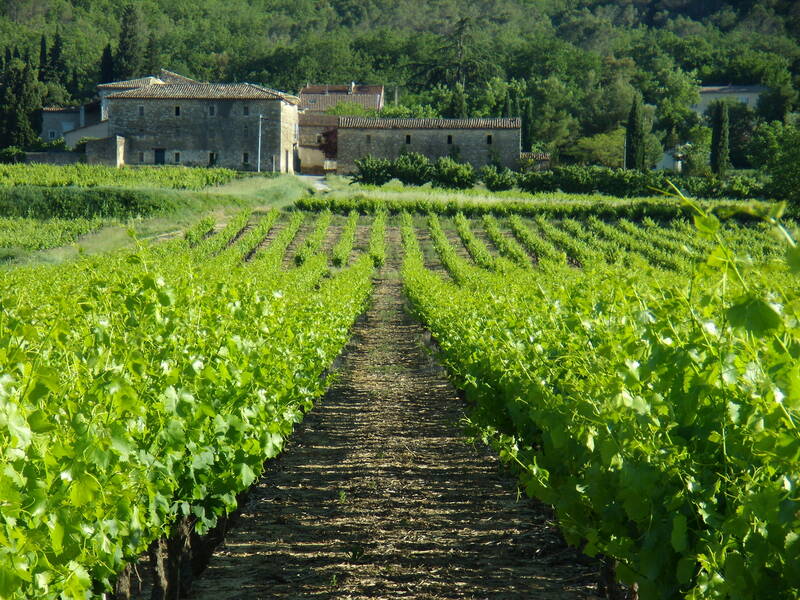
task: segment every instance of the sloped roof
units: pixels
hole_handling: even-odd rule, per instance
[[[112,94],[108,99],[230,99],[253,100],[278,99],[293,104],[298,104],[299,98],[271,89],[248,83],[226,84],[161,84],[154,84]]]
[[[382,118],[348,117],[339,117],[338,128],[379,129],[517,129],[521,128],[521,118],[479,118],[457,119],[429,118]]]
[[[75,113],[80,111],[80,107],[78,106],[62,107],[52,106],[42,107],[42,112],[58,112],[71,113]]]
[[[313,113],[301,113],[299,116],[299,127],[336,127],[338,123],[338,116],[334,115],[330,115]]]
[[[107,89],[113,89],[118,88],[125,89],[145,86],[155,84],[163,84],[164,82],[160,79],[154,76],[145,77],[129,80],[119,81],[99,84],[96,88]]]
[[[196,84],[201,82],[168,70],[162,68],[159,73],[158,78],[164,82],[169,84],[174,83]]]
[[[343,102],[353,103],[368,109],[379,110],[383,108],[384,87],[380,85],[361,85],[352,84],[348,85],[308,85],[299,92],[301,110],[317,112],[323,112]]]
[[[369,94],[371,95],[378,94],[382,95],[384,91],[384,85],[364,85],[360,84],[344,85],[315,84],[305,86],[300,92],[300,96],[307,94],[334,94],[338,95],[347,94]]]
[[[760,85],[722,85],[718,86],[700,86],[700,93],[719,93],[738,94],[761,93],[769,89]]]

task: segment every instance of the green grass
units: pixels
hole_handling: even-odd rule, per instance
[[[141,240],[156,240],[176,235],[190,227],[206,215],[210,215],[219,223],[226,223],[230,217],[244,208],[260,209],[283,208],[291,205],[296,199],[309,194],[309,186],[299,178],[287,175],[264,177],[260,176],[238,179],[225,185],[212,188],[213,191],[188,191],[162,190],[168,210],[151,216],[122,219],[105,219],[102,227],[77,239],[73,244],[37,251],[16,247],[0,248],[0,268],[42,263],[56,264],[76,259],[81,253],[94,254],[115,250],[135,243],[131,233]]]

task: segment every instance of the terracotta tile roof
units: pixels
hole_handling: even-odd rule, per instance
[[[314,113],[301,113],[299,116],[299,127],[337,127],[339,116]]]
[[[759,85],[722,85],[718,86],[700,86],[700,93],[723,93],[736,94],[761,93],[767,90],[766,87]]]
[[[331,94],[340,95],[355,94],[384,95],[384,85],[364,85],[360,84],[340,85],[335,85],[321,84],[319,85],[308,85],[300,90],[300,96],[307,94]]]
[[[368,109],[381,110],[383,106],[384,89],[382,85],[361,85],[352,84],[348,85],[309,85],[300,90],[300,109],[315,112],[324,112],[342,102],[353,103]]]
[[[456,119],[426,118],[376,118],[354,117],[339,117],[338,128],[381,129],[521,129],[521,122],[520,118],[478,118]]]
[[[177,83],[196,84],[201,82],[162,68],[159,72],[158,78],[164,82],[169,84],[173,83]]]
[[[142,78],[98,84],[97,88],[103,89],[130,88],[141,87],[153,84],[163,84],[164,82],[159,78],[152,76]]]
[[[76,106],[70,107],[60,107],[51,106],[47,107],[43,107],[42,110],[44,112],[79,112],[81,108]]]
[[[155,84],[112,94],[108,99],[233,99],[252,100],[279,99],[294,104],[300,102],[298,98],[278,91],[248,83],[226,84]]]

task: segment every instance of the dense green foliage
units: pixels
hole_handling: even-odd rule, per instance
[[[618,562],[617,574],[624,582],[637,584],[641,600],[726,599],[795,598],[800,582],[800,510],[798,474],[800,399],[796,385],[798,332],[797,246],[785,243],[776,252],[788,253],[789,260],[766,268],[743,269],[733,250],[754,255],[768,239],[763,232],[760,242],[744,231],[725,227],[696,207],[694,233],[681,221],[664,228],[619,223],[600,234],[608,245],[627,240],[616,252],[634,267],[606,264],[601,255],[587,256],[582,269],[569,268],[552,252],[538,254],[538,269],[495,273],[458,258],[431,216],[431,235],[452,282],[427,269],[409,216],[403,226],[405,288],[416,312],[431,330],[453,382],[467,394],[475,433],[489,441],[518,473],[525,491],[552,504],[567,539],[588,553]],[[584,225],[537,221],[543,241],[553,245],[577,240]],[[679,239],[687,255],[672,274],[652,267],[661,260],[649,251],[668,248]],[[557,232],[569,227],[570,237]]]
[[[82,260],[62,267],[21,268],[5,273],[0,294],[3,316],[0,322],[2,381],[0,388],[0,541],[0,598],[82,599],[108,589],[119,571],[181,517],[191,516],[200,534],[235,507],[236,495],[256,479],[265,461],[280,452],[285,438],[326,386],[325,373],[347,339],[352,322],[363,309],[371,286],[372,261],[366,256],[329,277],[325,256],[312,257],[300,268],[282,272],[280,260],[303,218],[293,219],[265,249],[243,262],[257,236],[244,234],[235,242],[227,236],[248,220],[246,212],[219,233],[192,247],[182,238],[158,246]],[[272,213],[251,230],[264,235],[277,215]],[[189,240],[202,240],[205,221],[186,235]]]
[[[625,124],[635,94],[642,93],[645,119],[665,147],[692,140],[692,128],[699,123],[689,107],[696,101],[696,83],[764,84],[770,88],[757,110],[763,120],[783,120],[797,105],[800,16],[791,0],[778,0],[766,4],[754,1],[613,3],[606,0],[583,0],[576,2],[501,0],[492,4],[440,0],[422,5],[374,0],[362,4],[346,0],[286,2],[275,0],[208,0],[200,6],[157,0],[131,5],[104,0],[89,3],[82,0],[17,0],[0,10],[0,34],[11,58],[29,56],[32,69],[39,70],[42,33],[49,53],[44,68],[49,75],[39,81],[38,94],[46,105],[90,97],[102,71],[106,80],[111,65],[119,76],[142,75],[160,65],[206,81],[253,81],[295,93],[305,82],[338,83],[356,81],[387,84],[390,98],[397,87],[402,103],[412,107],[426,106],[442,116],[521,116],[525,122],[524,149],[547,150],[576,158],[577,142],[616,131]],[[53,73],[54,63],[64,67]]]

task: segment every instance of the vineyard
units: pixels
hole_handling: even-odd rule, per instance
[[[331,403],[337,412],[385,419],[365,440],[353,437],[366,417],[339,423],[332,451],[360,452],[358,465],[408,447],[426,434],[370,445],[401,409],[379,389],[371,403],[352,405],[348,394],[365,380],[392,385],[394,370],[420,343],[400,319],[389,329],[379,319],[399,319],[405,303],[432,336],[430,344],[451,382],[464,396],[468,433],[492,447],[526,494],[554,507],[554,520],[568,543],[600,561],[606,597],[671,598],[794,598],[800,585],[800,432],[798,256],[790,221],[756,204],[746,214],[727,218],[733,206],[647,199],[604,203],[596,198],[535,203],[387,198],[368,193],[299,200],[291,212],[243,210],[222,224],[207,216],[179,237],[57,266],[22,267],[4,271],[0,304],[0,598],[82,598],[113,590],[118,598],[131,598],[134,567],[146,552],[159,598],[187,590],[202,569],[180,561],[189,544],[218,529],[266,467],[269,474],[257,484],[272,499],[272,477],[293,490],[290,505],[320,485],[292,482],[292,472],[273,473],[268,465],[288,446],[305,478],[318,469],[320,440],[292,443],[299,423]],[[214,558],[195,586],[199,597],[223,599],[225,569],[249,571],[292,534],[285,523],[305,519],[319,502],[337,502],[347,512],[347,494],[341,488],[280,523],[283,532],[247,558]],[[337,586],[353,598],[383,597],[340,566],[319,585],[305,566],[301,582],[272,574],[291,598]],[[386,335],[359,358],[372,368],[330,388],[335,361],[357,327],[359,345],[371,334]],[[428,474],[462,454],[460,442],[437,455],[437,447],[420,446],[404,469],[428,473],[425,485],[441,485]],[[370,468],[395,503],[416,497],[411,483],[403,492],[391,470]],[[436,597],[471,598],[439,578],[437,568],[420,569]],[[351,543],[343,552],[354,573],[381,562]],[[497,593],[513,573],[527,573],[516,585],[533,585],[541,576],[518,563],[483,594]],[[495,493],[476,484],[472,516],[483,519],[500,509],[479,506]],[[434,407],[440,384],[433,378],[408,394]],[[397,564],[418,564],[431,547],[397,554]],[[388,526],[380,505],[358,531]],[[354,475],[345,453],[323,472],[345,465],[338,486]],[[471,451],[462,460],[478,473],[489,463]],[[411,530],[402,530],[384,552],[393,556]],[[459,416],[439,408],[449,437]],[[549,593],[567,589],[568,575],[550,582]],[[425,369],[420,358],[396,385]],[[416,403],[421,415],[418,428],[437,419]],[[544,597],[594,598],[585,587],[569,595]],[[370,298],[381,308],[363,324]],[[270,569],[291,563],[285,548]],[[7,235],[27,237],[24,221]],[[335,536],[354,526],[344,518]],[[392,570],[379,577],[407,581]],[[451,483],[466,498],[471,489]],[[537,563],[522,556],[503,560]]]
[[[0,186],[29,186],[58,187],[73,186],[82,188],[101,187],[143,188],[163,188],[197,190],[210,186],[227,183],[236,177],[236,172],[227,169],[215,168],[202,169],[179,167],[144,167],[120,169],[106,166],[78,164],[67,166],[56,166],[44,164],[0,164]]]

